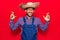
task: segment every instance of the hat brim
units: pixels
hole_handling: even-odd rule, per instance
[[[35,3],[27,5],[28,4],[20,4],[19,7],[23,9],[30,8],[34,8],[38,7],[39,3],[40,2],[35,2]]]

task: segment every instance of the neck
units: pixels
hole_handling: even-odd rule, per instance
[[[27,18],[30,19],[32,18],[32,16],[28,16],[27,14]]]

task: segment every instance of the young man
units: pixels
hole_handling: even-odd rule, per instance
[[[25,4],[21,4],[20,7],[21,8],[25,10],[26,14],[26,16],[18,19],[18,20],[15,25],[13,21],[14,20],[16,16],[15,17],[14,12],[11,13],[10,18],[10,26],[12,30],[14,30],[19,26],[21,26],[22,30],[22,32],[21,36],[22,40],[36,40],[36,36],[38,25],[39,27],[42,31],[45,31],[46,30],[50,20],[50,17],[48,13],[46,14],[48,15],[44,16],[43,17],[45,21],[45,24],[43,26],[40,20],[38,20],[40,19],[33,16],[34,9],[40,4],[37,2],[32,3],[34,2],[29,2]]]

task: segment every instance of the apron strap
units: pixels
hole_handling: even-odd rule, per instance
[[[24,16],[23,19],[25,25],[26,23],[26,21]]]
[[[34,24],[34,16],[32,19],[32,24]]]
[[[23,18],[24,24],[26,24],[26,20],[24,16]],[[34,24],[34,16],[32,19],[32,24]]]

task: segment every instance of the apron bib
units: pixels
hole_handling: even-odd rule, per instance
[[[32,24],[27,24],[26,21],[25,16],[23,19],[24,23],[24,25],[22,27],[22,40],[36,40],[36,36],[37,30],[36,25],[34,25],[34,16],[32,19]]]

